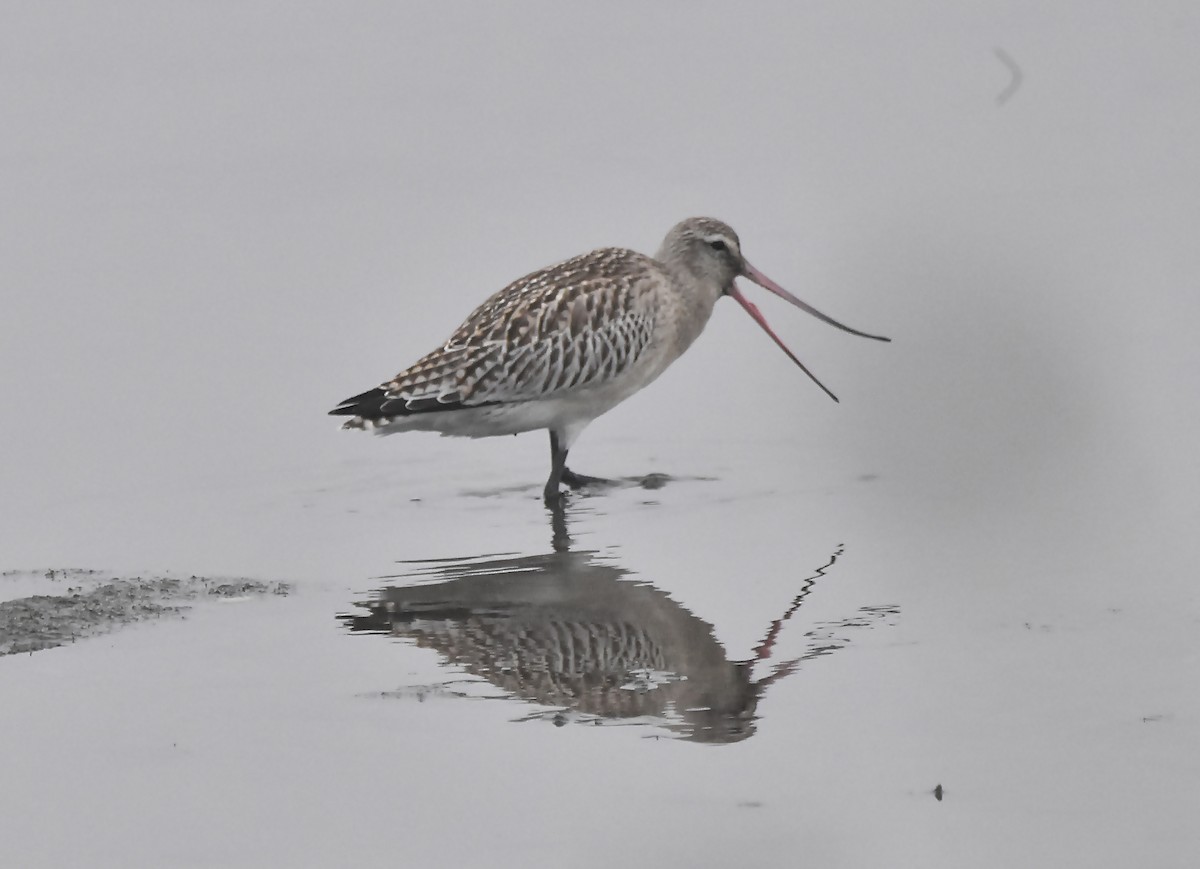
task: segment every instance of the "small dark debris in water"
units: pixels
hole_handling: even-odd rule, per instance
[[[943,800],[944,791],[942,786],[939,782],[935,787],[932,792],[938,802]]]
[[[192,602],[208,598],[231,598],[288,594],[291,588],[285,583],[241,579],[190,577],[114,577],[96,570],[52,569],[39,574],[42,578],[57,581],[69,579],[72,583],[63,594],[44,594],[0,602],[0,656],[54,648],[91,636],[108,632],[126,624],[163,616],[182,616]],[[8,571],[4,576],[39,576],[36,572]]]
[[[671,479],[668,474],[660,473],[651,473],[642,478],[640,482],[641,487],[648,490],[655,490],[663,488]]]
[[[879,479],[879,474],[873,473],[867,473],[859,475],[858,480],[861,482],[871,482],[875,481]]]
[[[1167,716],[1163,714],[1151,714],[1153,715],[1143,716],[1142,719],[1143,723],[1147,723],[1156,722],[1164,720]]]
[[[746,800],[748,801],[740,801],[737,803],[737,807],[742,808],[761,808],[764,804],[760,801]]]

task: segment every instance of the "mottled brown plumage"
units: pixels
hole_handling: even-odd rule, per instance
[[[665,238],[656,258],[621,248],[602,248],[532,273],[510,284],[479,306],[443,345],[380,386],[342,402],[331,414],[352,417],[343,427],[373,430],[381,434],[412,430],[438,431],[445,435],[484,437],[548,428],[551,438],[552,470],[544,492],[547,501],[558,496],[558,484],[588,481],[565,468],[566,453],[586,424],[653,381],[698,337],[722,294],[735,297],[801,368],[805,368],[777,338],[755,308],[735,287],[734,277],[745,276],[835,326],[854,332],[796,299],[749,265],[741,255],[739,238],[729,226],[710,218],[693,218],[677,224]]]
[[[382,386],[389,401],[381,407],[381,415],[413,408],[411,403],[434,398],[446,404],[470,405],[543,399],[555,393],[610,381],[636,361],[652,339],[655,312],[645,277],[652,260],[633,251],[611,248],[592,252],[531,274],[509,285],[474,311],[444,344]]]

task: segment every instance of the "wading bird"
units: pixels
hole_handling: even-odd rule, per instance
[[[601,248],[527,275],[505,287],[479,306],[443,345],[381,385],[344,401],[329,414],[352,417],[342,427],[388,434],[414,430],[439,432],[445,436],[486,437],[548,429],[552,468],[543,492],[547,504],[559,499],[561,483],[573,488],[604,480],[573,473],[566,465],[568,451],[586,425],[653,381],[692,344],[704,328],[719,297],[732,296],[802,370],[833,399],[838,400],[778,338],[756,306],[743,295],[734,280],[741,275],[828,324],[853,334],[886,342],[890,339],[853,330],[804,303],[758,271],[742,255],[737,234],[727,225],[712,218],[690,218],[671,228],[654,258],[623,248]]]

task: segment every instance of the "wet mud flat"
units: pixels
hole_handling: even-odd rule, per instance
[[[0,596],[8,597],[13,590],[37,592],[0,601],[0,656],[41,651],[110,632],[130,624],[156,618],[180,617],[198,603],[289,594],[292,588],[286,583],[235,577],[178,576],[167,574],[120,576],[100,570],[69,568],[30,571],[12,570],[0,573]]]

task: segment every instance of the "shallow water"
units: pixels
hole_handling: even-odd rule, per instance
[[[192,600],[182,617],[143,619],[56,648],[0,657],[0,743],[6,746],[0,866],[482,865],[1195,866],[1200,852],[1200,655],[1196,347],[1200,122],[1188,101],[1200,79],[1190,4],[1142,10],[917,4],[885,17],[875,7],[763,5],[731,19],[724,5],[594,16],[548,4],[516,21],[503,12],[392,4],[304,11],[259,2],[225,10],[60,7],[4,13],[5,107],[0,430],[0,598],[10,609],[58,589],[46,570],[100,570],[104,577],[237,577],[289,584],[291,594]],[[773,325],[843,402],[830,403],[734,308],[720,305],[704,337],[658,382],[588,428],[572,452],[571,467],[628,484],[570,498],[560,516],[540,504],[548,452],[543,434],[470,442],[414,434],[383,440],[337,430],[323,412],[432,348],[484,296],[526,270],[604,243],[652,250],[674,220],[708,212],[735,225],[754,264],[823,311],[895,340],[881,347],[764,303]],[[997,46],[1024,71],[1015,92]]]

